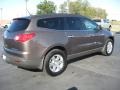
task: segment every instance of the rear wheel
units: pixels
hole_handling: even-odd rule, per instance
[[[113,45],[113,40],[109,39],[108,39],[105,44],[102,50],[102,54],[106,56],[108,56],[112,54],[114,46]]]
[[[52,76],[56,76],[60,74],[66,69],[67,65],[66,57],[65,53],[61,50],[57,49],[55,49],[51,51],[46,55],[45,59],[44,70],[44,71],[50,75]]]

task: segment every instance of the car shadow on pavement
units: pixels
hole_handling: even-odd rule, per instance
[[[78,90],[77,87],[72,87],[68,89],[66,90]]]
[[[82,56],[72,59],[68,60],[69,61],[66,63],[70,64],[81,60],[85,60],[84,59],[92,57],[96,55],[102,55],[99,53],[93,53],[93,54]],[[37,69],[29,69],[21,67],[18,67],[18,68],[29,71],[34,72],[43,72],[43,70]],[[71,89],[69,90],[73,90],[75,89]]]
[[[42,72],[44,70],[36,69],[29,69],[21,67],[18,67],[18,68],[29,71],[34,72]]]

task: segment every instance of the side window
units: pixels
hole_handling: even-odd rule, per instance
[[[87,30],[95,31],[97,28],[97,24],[96,24],[93,22],[89,20],[85,19],[84,22],[86,29]]]
[[[46,28],[59,30],[63,30],[64,28],[64,18],[45,18],[47,19],[42,19],[38,20],[37,25],[39,27]]]
[[[66,30],[84,30],[85,28],[84,24],[81,22],[80,18],[76,17],[67,17],[66,20],[66,26],[67,24]]]

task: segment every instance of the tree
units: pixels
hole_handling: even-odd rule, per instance
[[[60,5],[60,13],[67,13],[67,11],[72,14],[79,14],[80,12],[79,13],[81,5],[80,2],[82,0],[77,1],[79,0],[75,1],[64,2],[64,3]],[[68,3],[69,3],[69,4],[68,5]]]
[[[86,0],[78,0],[74,1],[70,1],[68,6],[67,7],[67,2],[64,2],[64,3],[60,5],[60,12],[62,13],[66,12],[65,13],[67,12],[66,8],[69,7],[69,13],[72,14],[80,14],[86,16],[90,18],[97,18],[95,17],[102,18],[106,18],[107,14],[105,10],[103,9],[91,7],[88,1]]]
[[[61,4],[59,8],[60,8],[60,11],[58,12],[63,13],[67,13],[67,2],[63,2],[65,3]]]
[[[82,1],[84,0],[77,0],[75,1],[69,1],[69,2],[68,6],[67,6],[67,2],[64,2],[64,3],[60,5],[60,10],[62,14],[64,12],[62,11],[67,12],[66,9],[68,7],[69,9],[69,13],[73,14],[77,14],[86,15],[86,11],[89,11],[87,10],[89,6],[89,2],[86,0]]]
[[[105,10],[100,8],[95,8],[96,12],[96,17],[102,18],[106,18],[107,14]]]
[[[44,1],[39,3],[37,6],[37,14],[46,14],[55,13],[56,11],[56,7],[54,3],[54,2],[46,0],[44,0]]]
[[[81,13],[82,15],[82,6],[80,1],[73,1],[75,2],[70,2],[69,5],[69,13],[76,14],[80,14]]]

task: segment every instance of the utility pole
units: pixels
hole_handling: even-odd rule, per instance
[[[67,0],[67,13],[69,13],[69,8],[70,0]]]
[[[2,12],[3,8],[0,8],[1,17],[0,20],[1,21],[0,24],[1,26],[2,22]]]
[[[26,10],[26,15],[27,17],[27,13],[28,11],[27,6],[28,0],[25,0],[26,7],[25,12]]]

